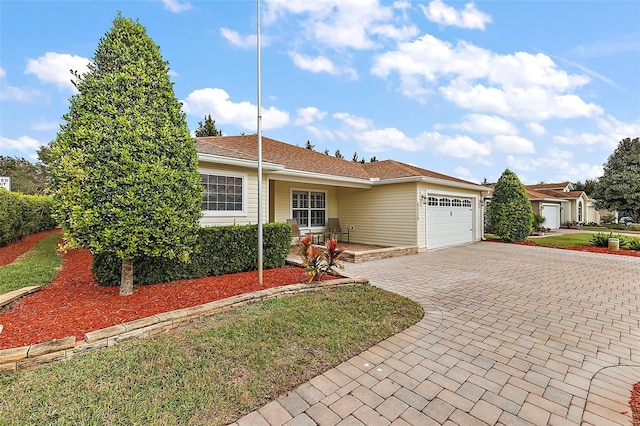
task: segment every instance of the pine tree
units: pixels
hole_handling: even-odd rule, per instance
[[[215,122],[210,115],[205,115],[204,122],[198,122],[198,128],[195,132],[196,137],[222,136],[222,131],[216,128]]]
[[[195,145],[170,80],[168,63],[163,61],[159,48],[146,33],[146,29],[137,21],[125,18],[119,13],[113,22],[113,27],[100,40],[88,72],[82,75],[75,73],[77,93],[71,97],[69,111],[63,116],[64,122],[51,149],[51,182],[54,201],[54,216],[65,231],[66,247],[88,248],[95,253],[110,253],[122,260],[121,296],[133,293],[133,259],[138,256],[154,256],[187,260],[196,240],[202,197]]]
[[[337,149],[334,154],[334,157],[341,159],[344,159],[344,157],[341,153],[339,149]]]

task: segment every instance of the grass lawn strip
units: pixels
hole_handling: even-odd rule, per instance
[[[570,234],[557,235],[538,238],[529,238],[526,240],[539,246],[565,248],[570,248],[580,246],[589,246],[589,240],[593,234],[589,233],[572,233]]]
[[[88,354],[32,372],[22,372],[0,375],[0,424],[201,424],[220,425],[229,423],[369,347],[417,322],[424,314],[419,304],[369,285],[340,288],[267,301],[211,317],[181,330],[147,339],[135,340]]]
[[[52,234],[42,239],[35,247],[12,263],[6,266],[0,267],[0,294],[4,294],[24,287],[41,285],[49,283],[55,276],[59,269],[62,262],[60,257],[56,250],[60,236],[59,234]]]

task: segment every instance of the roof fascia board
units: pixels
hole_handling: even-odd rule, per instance
[[[372,185],[368,180],[316,173],[283,169],[269,174],[268,177],[272,179],[292,182],[296,182],[314,184],[324,184],[334,186],[369,189]]]
[[[257,161],[253,160],[242,159],[224,156],[221,156],[209,154],[198,153],[198,160],[203,161],[220,164],[238,166],[250,168],[257,168]],[[263,162],[263,167],[265,170],[269,170],[273,171],[278,170],[283,170],[284,166],[278,164],[272,163],[267,163]]]
[[[489,191],[491,188],[483,186],[469,183],[470,184],[465,183],[423,176],[413,176],[409,177],[396,178],[373,181],[374,185],[393,184],[412,182],[420,182],[454,187],[462,189],[466,189],[478,191]]]

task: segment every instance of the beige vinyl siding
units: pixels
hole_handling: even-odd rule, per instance
[[[417,246],[416,209],[416,183],[401,184],[383,185],[375,186],[370,189],[338,188],[338,215],[342,228],[353,226],[355,228],[350,231],[350,241],[387,246]]]
[[[203,216],[200,220],[200,226],[206,227],[211,226],[231,225],[256,224],[258,220],[257,207],[257,174],[255,169],[230,166],[214,163],[199,162],[199,173],[212,173],[219,172],[223,174],[238,174],[247,176],[247,183],[246,197],[244,201],[246,204],[245,211],[245,215],[215,216]],[[266,200],[266,189],[263,193],[263,199]]]
[[[540,207],[540,201],[531,201],[532,208],[534,213],[539,214],[541,214]]]
[[[322,185],[272,180],[269,185],[270,189],[273,193],[269,197],[272,203],[269,209],[270,221],[284,223],[288,219],[292,218],[291,201],[291,195],[293,190],[311,191],[326,192],[326,204],[327,210],[326,217],[338,217],[337,199],[336,188],[334,187]],[[314,231],[319,231],[324,228],[313,228]]]
[[[457,196],[463,198],[470,198],[472,205],[474,215],[473,220],[474,227],[473,234],[475,241],[480,241],[482,237],[483,221],[481,199],[481,194],[477,191],[449,187],[441,185],[418,184],[418,198],[420,193],[426,193],[427,196],[432,195],[440,196],[441,195]],[[426,215],[427,205],[421,203],[420,214],[418,225],[418,245],[419,249],[426,249],[427,244],[426,239]]]

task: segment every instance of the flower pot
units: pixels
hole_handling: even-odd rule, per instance
[[[612,251],[619,251],[619,238],[609,238],[608,241],[608,249]]]

